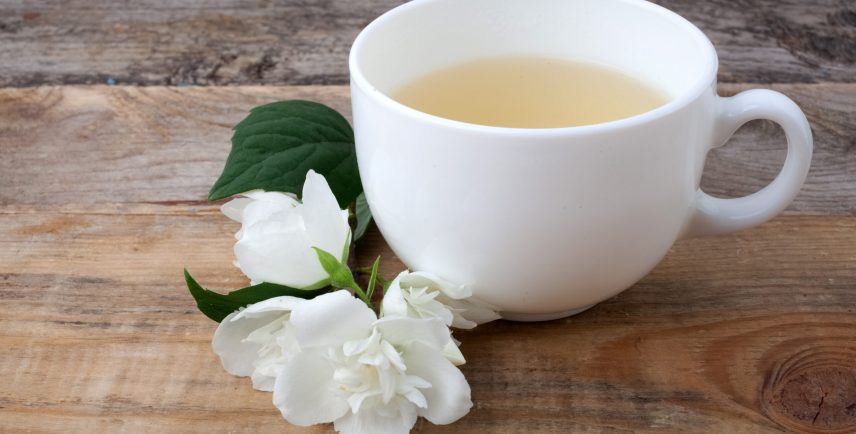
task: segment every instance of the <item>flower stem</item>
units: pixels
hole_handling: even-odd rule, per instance
[[[372,267],[362,267],[354,270],[354,272],[360,275],[366,276],[370,276],[372,273]],[[393,280],[385,279],[379,275],[375,278],[377,278],[377,282],[381,284],[385,291],[389,286]]]
[[[354,281],[353,284],[347,289],[351,289],[355,295],[356,295],[363,301],[367,304],[369,308],[373,308],[371,301],[365,292]]]

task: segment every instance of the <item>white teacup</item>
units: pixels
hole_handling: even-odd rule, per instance
[[[794,199],[808,172],[812,151],[811,129],[803,113],[788,97],[769,90],[751,90],[727,99],[716,96],[717,55],[711,43],[699,29],[673,12],[642,0],[416,0],[389,11],[366,27],[354,42],[350,55],[351,89],[358,161],[366,196],[377,225],[394,252],[412,269],[429,271],[455,282],[473,284],[474,296],[499,308],[507,319],[528,321],[547,320],[575,314],[628,288],[650,271],[679,238],[730,232],[760,224],[781,212]],[[613,122],[569,128],[523,129],[482,126],[440,118],[404,106],[387,96],[401,85],[434,70],[479,58],[523,54],[607,63],[668,92],[671,102],[655,110]],[[737,128],[753,119],[771,119],[782,126],[788,139],[788,156],[777,179],[757,193],[734,199],[715,198],[698,189],[707,151],[725,143]]]

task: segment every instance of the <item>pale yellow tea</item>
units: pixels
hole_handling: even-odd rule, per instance
[[[595,64],[549,58],[525,56],[511,56],[477,60],[443,69],[426,75],[406,84],[391,94],[394,99],[417,110],[441,117],[481,125],[522,128],[545,128],[579,126],[607,122],[637,115],[664,105],[668,99],[665,93],[654,87],[617,70]]]

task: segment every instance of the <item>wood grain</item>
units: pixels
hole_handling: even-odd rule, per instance
[[[0,86],[32,86],[50,84],[102,84],[107,83],[153,85],[268,84],[343,84],[347,82],[347,53],[357,32],[378,15],[403,2],[396,0],[333,1],[329,0],[272,1],[268,0],[146,0],[131,2],[104,0],[11,0],[0,3],[0,59],[15,59],[0,63]],[[726,82],[856,82],[856,7],[849,0],[710,0],[702,3],[692,0],[658,0],[661,4],[679,13],[700,27],[714,41],[721,58],[720,78]]]
[[[498,322],[457,334],[469,363],[463,368],[472,386],[476,407],[454,426],[438,427],[422,422],[416,432],[495,433],[546,432],[778,432],[784,428],[806,432],[851,432],[856,429],[853,389],[842,381],[855,378],[856,276],[856,218],[845,216],[787,216],[741,234],[680,242],[657,269],[635,287],[577,317],[540,324]],[[203,283],[217,289],[235,288],[247,282],[230,263],[235,224],[220,216],[214,205],[136,205],[121,214],[20,207],[0,212],[0,379],[0,432],[327,432],[328,427],[305,430],[282,422],[267,393],[253,391],[246,379],[233,378],[222,370],[209,345],[215,324],[197,312],[182,283],[181,268],[186,265]],[[377,252],[384,255],[383,273],[391,278],[401,267],[374,229],[359,250],[359,261],[367,265]],[[837,396],[819,389],[833,385],[845,386]],[[800,381],[814,386],[800,389]]]
[[[351,42],[361,27],[400,0],[209,0],[142,0],[134,2],[95,0],[7,0],[0,7],[0,247],[0,433],[71,432],[330,432],[332,427],[299,428],[283,422],[269,395],[224,372],[209,346],[215,324],[197,312],[180,276],[186,265],[205,286],[226,291],[248,283],[231,264],[234,225],[204,198],[228,154],[230,129],[254,105],[289,98],[318,100],[349,114],[346,59]],[[469,362],[462,368],[472,387],[475,408],[457,424],[440,428],[420,420],[414,432],[483,433],[775,432],[856,433],[856,7],[851,0],[657,0],[696,23],[714,42],[721,57],[720,94],[727,95],[765,83],[793,98],[807,113],[815,133],[815,156],[807,184],[785,215],[757,228],[732,235],[681,241],[652,273],[629,290],[573,318],[535,324],[497,322],[456,335]],[[748,124],[725,146],[711,152],[701,185],[718,196],[748,195],[773,179],[784,158],[784,136],[773,123],[761,121]],[[389,278],[404,268],[372,227],[354,255],[362,266],[383,255],[382,274]],[[120,86],[72,86],[109,83]]]
[[[128,203],[202,202],[219,173],[229,149],[230,128],[253,106],[275,100],[297,98],[321,101],[349,115],[348,89],[340,86],[226,87],[201,88],[96,86],[92,87],[51,87],[24,89],[0,89],[0,171],[0,206],[35,204],[63,206],[92,205],[114,209]],[[855,214],[856,206],[856,84],[774,85],[799,103],[808,116],[815,133],[815,155],[808,181],[788,213]],[[785,153],[785,140],[778,127],[769,122],[754,122],[741,129],[729,144],[710,153],[702,186],[713,195],[738,196],[753,193],[771,181],[780,169]],[[720,89],[725,96],[752,86],[725,84]]]

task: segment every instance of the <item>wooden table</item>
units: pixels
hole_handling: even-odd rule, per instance
[[[283,98],[317,99],[349,114],[346,57],[352,38],[371,19],[398,3],[393,0],[214,0],[208,1],[8,0],[0,4],[0,262],[0,432],[329,432],[331,427],[297,428],[283,422],[267,394],[224,372],[209,345],[215,324],[197,312],[180,276],[183,265],[214,289],[238,288],[247,282],[231,264],[234,226],[204,199],[228,152],[230,128],[252,106]],[[574,318],[535,324],[496,322],[459,336],[469,362],[463,369],[472,386],[475,408],[460,423],[442,428],[419,421],[417,432],[481,433],[648,432],[856,432],[856,4],[849,0],[662,0],[663,4],[694,21],[712,38],[721,56],[722,95],[753,87],[772,87],[794,98],[807,113],[817,138],[814,165],[802,193],[783,215],[758,228],[730,235],[681,241],[651,274],[626,292]],[[749,194],[771,180],[784,158],[784,136],[774,124],[756,121],[743,128],[727,146],[711,153],[702,186],[724,196]],[[385,276],[393,276],[401,267],[374,229],[356,253],[363,264],[383,251]]]

